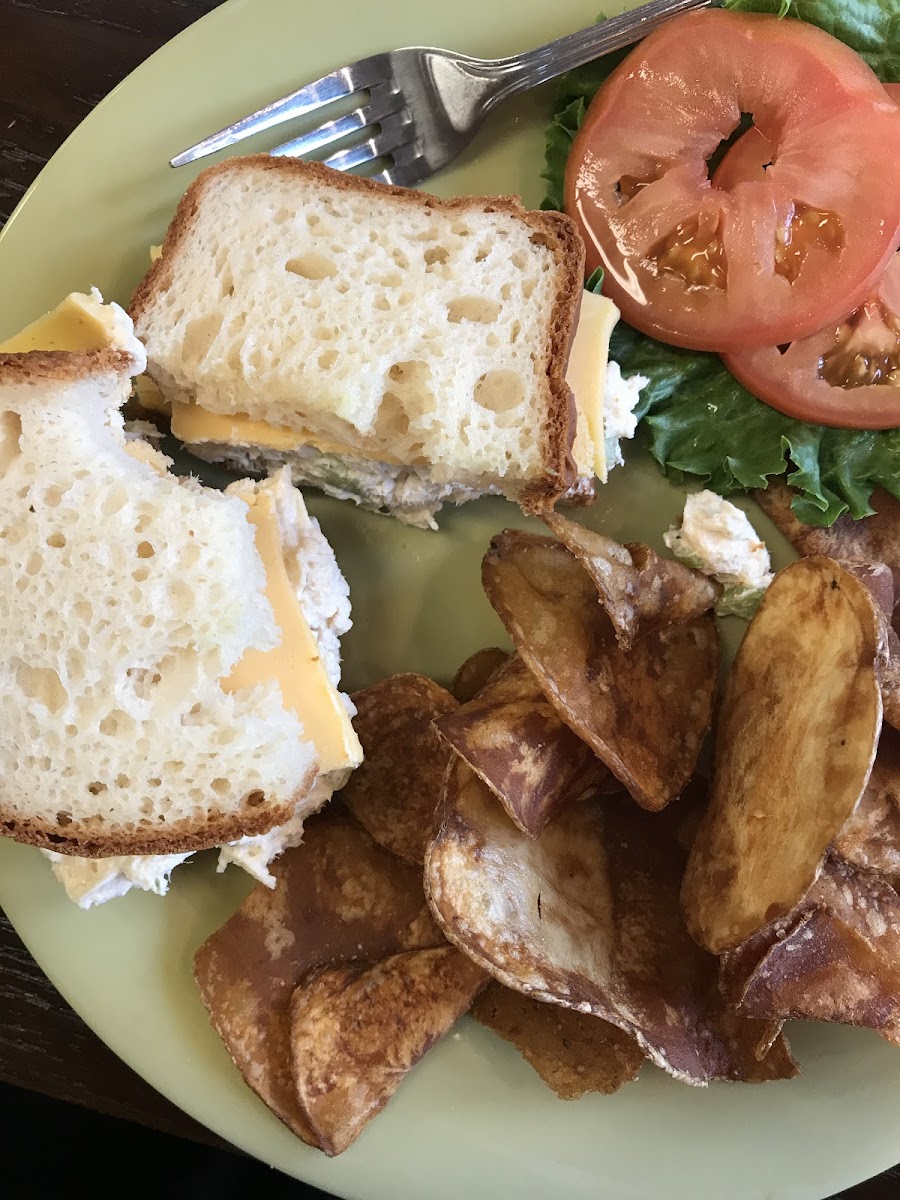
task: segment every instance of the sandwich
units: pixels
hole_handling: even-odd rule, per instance
[[[527,211],[512,197],[469,197],[446,201],[287,158],[252,156],[227,160],[200,174],[180,203],[159,252],[131,300],[130,313],[148,356],[148,373],[171,412],[171,431],[194,455],[255,475],[288,466],[293,480],[421,527],[435,527],[434,516],[445,502],[460,503],[485,494],[504,494],[529,511],[546,511],[562,497],[588,502],[606,471],[603,395],[609,336],[619,313],[608,299],[583,291],[584,248],[574,222],[561,213]]]
[[[0,831],[46,850],[71,896],[86,906],[136,887],[163,893],[172,868],[194,851],[221,846],[221,862],[237,861],[266,883],[270,858],[300,838],[303,819],[322,805],[362,758],[349,700],[339,691],[340,637],[350,626],[349,591],[330,546],[284,470],[261,483],[240,479],[221,493],[170,473],[171,462],[148,441],[126,430],[121,410],[146,359],[126,312],[95,294],[74,296],[0,348],[0,672],[3,712],[0,722]]]

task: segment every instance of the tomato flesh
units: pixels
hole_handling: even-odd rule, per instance
[[[747,389],[774,408],[790,416],[820,424],[850,428],[892,428],[900,426],[900,254],[895,254],[885,274],[858,308],[838,323],[832,323],[808,338],[783,346],[739,352],[725,357],[726,365]],[[714,177],[714,185],[730,187],[736,183],[763,175],[774,159],[773,146],[755,129],[751,129],[736,142],[722,161]],[[900,85],[887,85],[885,89],[893,101],[900,104]]]
[[[803,338],[857,306],[887,265],[900,240],[900,115],[874,74],[855,52],[820,30],[797,20],[713,10],[682,16],[648,36],[607,80],[591,104],[568,158],[564,208],[580,223],[587,250],[587,270],[605,268],[605,289],[631,325],[663,341],[696,349],[729,351]],[[742,178],[731,187],[713,186],[706,162],[738,126],[743,112],[752,114],[760,135],[776,148],[774,164],[755,178]]]

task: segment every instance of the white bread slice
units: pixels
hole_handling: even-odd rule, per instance
[[[141,441],[126,444],[120,408],[141,361],[121,348],[79,353],[0,354],[0,830],[15,838],[69,854],[93,856],[186,852],[265,832],[290,818],[317,775],[317,756],[274,683],[227,693],[220,684],[247,650],[277,646],[280,633],[264,591],[265,577],[243,501],[167,474],[167,460]]]
[[[319,164],[262,156],[230,159],[202,173],[183,196],[159,256],[131,300],[136,332],[147,347],[150,373],[169,402],[191,402],[215,414],[241,414],[291,430],[301,430],[340,448],[340,457],[394,467],[393,492],[416,476],[457,501],[489,491],[502,491],[530,509],[550,506],[577,481],[571,452],[577,413],[564,375],[580,301],[584,253],[575,225],[561,213],[527,212],[513,197],[465,198],[447,201],[331,171]],[[385,506],[400,507],[389,494]]]
[[[351,629],[349,590],[332,550],[316,520],[309,516],[301,495],[291,487],[287,473],[282,471],[259,485],[243,479],[230,485],[226,492],[250,503],[254,493],[266,492],[273,498],[288,576],[301,609],[316,640],[325,672],[335,690],[340,682],[340,637]],[[174,868],[192,856],[190,852],[180,854],[115,856],[97,859],[46,851],[54,874],[70,899],[86,910],[139,889],[158,895],[166,895]],[[300,844],[306,819],[325,805],[350,772],[344,770],[319,777],[310,791],[299,800],[288,821],[256,836],[245,836],[220,848],[219,872],[234,864],[268,887],[276,885],[269,867],[272,861],[287,849]],[[348,696],[339,694],[351,716],[356,712]]]

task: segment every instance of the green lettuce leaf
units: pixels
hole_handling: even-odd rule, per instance
[[[739,11],[788,15],[815,24],[856,50],[885,83],[900,82],[900,9],[895,0],[726,0],[726,7]]]
[[[814,525],[829,525],[847,510],[857,519],[872,512],[869,502],[873,489],[879,485],[900,498],[900,431],[850,431],[815,426],[786,417],[756,399],[739,384],[716,355],[681,349],[654,341],[621,322],[612,333],[610,353],[626,375],[638,373],[650,380],[642,391],[639,411],[651,453],[666,475],[678,483],[688,476],[724,496],[766,485],[768,478],[790,470],[789,483],[799,492],[792,506],[800,519]]]
[[[650,379],[637,410],[652,454],[667,476],[677,483],[688,477],[724,495],[766,486],[768,478],[789,472],[788,481],[797,493],[792,506],[800,521],[828,527],[845,511],[858,518],[871,514],[870,496],[877,485],[900,498],[900,430],[876,431],[841,430],[812,425],[786,417],[754,398],[730,375],[717,356],[681,349],[660,343],[620,323],[611,340],[611,357],[619,362],[625,375],[639,373]],[[725,0],[732,9],[794,16],[818,25],[858,51],[885,82],[900,82],[900,7],[895,0]],[[595,91],[628,52],[624,51],[561,77],[557,89],[554,115],[547,130],[544,178],[548,186],[544,208],[562,208],[565,164],[571,145]]]

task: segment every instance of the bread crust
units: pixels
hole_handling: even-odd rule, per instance
[[[94,376],[108,374],[132,374],[136,366],[135,358],[126,350],[114,347],[105,347],[100,349],[84,351],[51,351],[35,350],[24,352],[0,353],[0,386],[19,384],[27,380],[38,380],[49,383],[57,382],[63,384],[73,383]]]
[[[47,819],[35,817],[19,819],[4,811],[3,797],[0,793],[0,832],[18,842],[33,845],[62,854],[97,859],[123,855],[150,855],[187,853],[217,847],[245,836],[257,836],[285,823],[312,788],[318,777],[318,770],[314,766],[289,801],[277,807],[266,807],[265,797],[256,805],[260,810],[256,816],[253,808],[246,810],[246,815],[235,813],[227,815],[213,814],[202,825],[185,822],[148,832],[138,829],[131,835],[118,831],[110,837],[98,836],[97,829],[78,826],[75,822],[63,827]]]
[[[547,510],[575,483],[578,474],[571,451],[576,432],[577,414],[574,396],[564,380],[578,317],[583,284],[585,251],[576,223],[564,213],[527,210],[515,196],[472,196],[443,199],[426,192],[403,188],[340,172],[319,163],[262,154],[230,158],[200,173],[183,195],[163,241],[162,251],[132,295],[128,310],[137,327],[154,293],[167,291],[172,283],[172,264],[190,234],[209,184],[221,175],[252,171],[272,172],[295,179],[298,184],[314,184],[342,192],[390,197],[405,206],[454,215],[473,211],[506,213],[523,221],[532,231],[532,239],[550,249],[557,267],[558,284],[548,336],[547,379],[550,401],[542,432],[544,472],[518,489],[514,497],[529,513]]]

